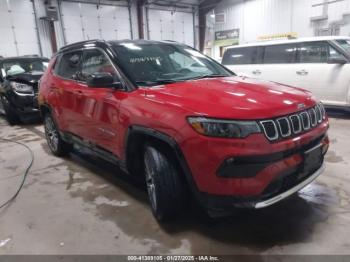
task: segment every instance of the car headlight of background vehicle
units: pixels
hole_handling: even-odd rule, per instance
[[[10,82],[10,84],[13,90],[18,93],[21,94],[33,94],[34,92],[33,87],[29,85],[15,82]]]
[[[261,129],[256,121],[246,121],[224,120],[213,119],[201,117],[189,117],[188,121],[195,131],[203,135],[214,137],[237,138],[243,138],[248,136],[248,135],[261,132]]]

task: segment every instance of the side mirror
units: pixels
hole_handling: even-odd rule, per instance
[[[329,58],[327,62],[329,64],[339,64],[343,65],[349,62],[344,58],[338,57],[340,58]]]
[[[110,87],[115,88],[119,88],[122,86],[121,82],[117,82],[115,81],[113,76],[109,73],[99,72],[98,73],[94,73],[89,75],[86,80],[88,86],[93,87],[97,87],[106,88]]]

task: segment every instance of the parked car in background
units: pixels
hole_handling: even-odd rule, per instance
[[[238,74],[276,82],[296,87],[300,87],[310,91],[325,104],[330,106],[350,108],[350,37],[313,37],[311,38],[303,38],[291,40],[283,40],[263,42],[229,47],[225,52],[221,63]]]
[[[22,120],[30,118],[34,116],[39,116],[39,109],[37,101],[38,89],[38,82],[48,65],[49,59],[35,56],[24,56],[22,57],[0,58],[0,113],[4,114],[8,122],[13,125],[18,123]]]
[[[74,143],[90,149],[105,159],[118,164],[130,175],[145,179],[152,211],[158,220],[172,219],[183,212],[183,208],[189,201],[189,191],[212,216],[230,212],[236,207],[245,208],[263,208],[276,203],[293,194],[311,182],[322,173],[324,156],[328,149],[328,121],[323,105],[316,100],[310,92],[274,83],[238,77],[221,65],[192,48],[178,43],[138,40],[134,41],[90,41],[73,44],[63,48],[52,58],[48,69],[40,81],[39,102],[44,121],[47,142],[54,155],[61,156],[70,152]]]

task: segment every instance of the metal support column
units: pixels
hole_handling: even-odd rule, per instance
[[[33,12],[35,21],[36,31],[37,38],[39,50],[40,56],[43,56],[42,46],[41,43],[39,31],[38,22],[36,11],[35,0],[30,1],[32,2]]]

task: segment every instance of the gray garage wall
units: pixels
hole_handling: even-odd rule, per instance
[[[169,11],[147,8],[147,16],[149,28],[148,29],[148,38],[154,40],[168,40],[177,41],[186,44],[190,46],[194,46],[194,37],[195,33],[194,26],[194,13],[189,12],[173,11]]]
[[[55,6],[60,12],[59,21],[54,22],[58,48],[73,42],[91,39],[106,39],[104,40],[138,38],[138,32],[136,12],[136,0],[131,0],[130,12],[126,1],[94,0],[85,1],[73,0],[50,0],[50,5]],[[52,57],[52,50],[50,37],[49,22],[40,18],[45,16],[45,0],[0,0],[0,55],[5,56],[11,56],[37,54],[48,57]],[[197,27],[193,28],[193,13],[184,11],[171,9],[172,10],[158,10],[150,9],[149,21],[144,16],[145,32],[145,37],[149,36],[149,39],[160,40],[174,40],[194,46],[194,34],[197,34]],[[98,9],[96,4],[86,3],[87,2],[101,3]],[[198,20],[196,15],[194,20]],[[147,34],[147,27],[149,31]]]
[[[67,43],[72,43],[83,40],[98,39],[112,40],[113,39],[132,39],[132,32],[130,24],[130,16],[127,6],[121,6],[101,5],[97,6],[93,4],[68,2],[62,2],[61,7],[61,15],[63,23],[63,27],[65,38]]]
[[[33,6],[32,2],[28,0],[0,0],[0,56],[14,56],[30,54],[40,54],[40,50]]]

